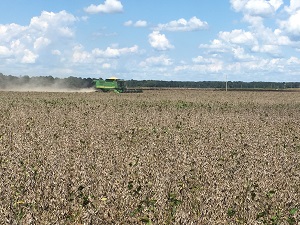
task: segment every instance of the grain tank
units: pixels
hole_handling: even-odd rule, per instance
[[[107,92],[114,91],[112,92],[121,93],[141,93],[142,91],[142,89],[129,89],[127,88],[125,80],[119,79],[115,77],[111,77],[104,80],[102,79],[94,80],[95,84],[95,87],[96,91]]]

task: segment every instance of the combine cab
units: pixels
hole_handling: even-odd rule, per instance
[[[115,77],[112,77],[105,80],[101,79],[97,80],[95,80],[95,85],[96,91],[107,92],[112,91],[118,93],[140,93],[143,91],[140,89],[128,89],[124,80],[119,79]]]

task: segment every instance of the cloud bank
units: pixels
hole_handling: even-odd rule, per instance
[[[155,29],[155,30],[164,31],[162,30],[171,31],[195,31],[205,29],[209,28],[208,27],[208,23],[204,21],[202,21],[196,17],[195,16],[193,17],[187,21],[186,19],[182,18],[178,20],[175,20],[165,24],[158,24],[158,25]]]
[[[130,79],[161,79],[165,78],[176,80],[221,80],[226,73],[231,79],[248,81],[261,80],[284,81],[288,75],[288,81],[299,81],[300,67],[300,2],[296,0],[291,0],[288,4],[281,0],[229,0],[231,6],[230,10],[238,16],[240,20],[232,21],[232,28],[210,31],[216,28],[209,22],[192,15],[185,18],[180,17],[163,22],[152,20],[145,16],[146,20],[142,18],[127,15],[122,3],[127,2],[118,0],[104,0],[98,5],[92,5],[80,8],[84,14],[79,17],[64,10],[58,12],[42,11],[40,15],[34,16],[29,20],[28,24],[22,25],[16,23],[0,24],[0,71],[5,73],[38,75],[43,74],[58,76],[107,76],[113,74]],[[90,34],[83,35],[82,27],[93,22],[96,17],[101,21],[108,17],[106,26],[98,26],[90,28]],[[101,15],[93,17],[87,15],[97,13]],[[204,42],[202,36],[211,36]],[[111,25],[111,21],[117,24],[117,28]]]

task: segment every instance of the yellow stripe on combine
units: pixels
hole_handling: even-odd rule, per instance
[[[108,89],[108,88],[112,89],[116,88],[115,87],[101,86],[96,86],[96,88],[103,88]]]

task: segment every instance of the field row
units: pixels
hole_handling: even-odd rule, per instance
[[[137,94],[91,93],[33,93],[0,92],[0,141],[0,224],[297,224],[300,220],[300,93],[256,92],[222,92],[190,90],[174,90],[172,91],[147,91]]]

